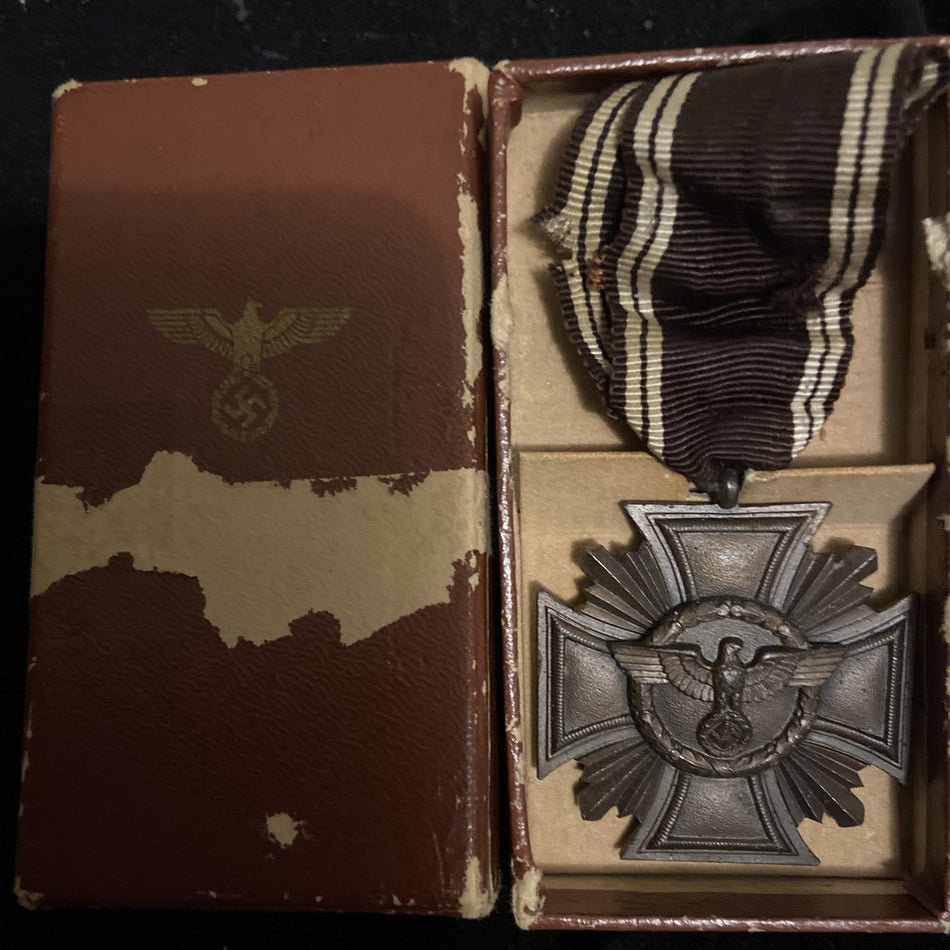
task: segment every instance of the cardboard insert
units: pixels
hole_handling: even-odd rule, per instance
[[[946,404],[945,295],[929,274],[920,233],[920,218],[947,210],[947,125],[945,105],[933,108],[904,154],[894,182],[886,244],[874,274],[854,303],[855,350],[844,391],[823,430],[787,472],[754,474],[746,483],[740,502],[832,501],[834,507],[815,539],[815,550],[859,544],[877,549],[879,568],[869,580],[878,609],[914,589],[923,594],[923,621],[919,634],[911,779],[905,788],[872,766],[861,771],[866,819],[857,829],[805,820],[798,829],[822,864],[809,867],[620,860],[619,844],[632,822],[612,810],[598,822],[583,821],[574,798],[581,769],[573,762],[538,780],[536,738],[536,595],[541,586],[568,603],[578,603],[583,577],[577,563],[585,550],[602,544],[615,551],[639,542],[619,505],[621,501],[697,501],[685,481],[648,454],[631,430],[606,416],[599,394],[567,336],[548,266],[556,250],[530,218],[553,199],[556,176],[572,125],[595,90],[653,72],[718,65],[716,53],[698,53],[627,61],[506,65],[493,82],[496,288],[493,324],[498,363],[502,541],[515,863],[515,912],[523,926],[684,926],[683,892],[696,919],[715,926],[803,926],[857,929],[933,929],[946,906],[946,750],[943,715],[945,653],[940,624],[946,593]],[[789,47],[755,51],[755,57],[797,54]]]

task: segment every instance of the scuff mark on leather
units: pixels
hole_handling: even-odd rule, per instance
[[[335,494],[317,495],[310,480],[296,480],[283,487],[272,482],[229,483],[218,475],[201,471],[187,455],[157,451],[137,484],[119,491],[99,507],[86,508],[79,489],[38,481],[36,488],[36,539],[34,553],[33,596],[63,577],[106,564],[117,552],[128,552],[138,570],[174,573],[197,579],[205,598],[205,616],[231,648],[243,639],[257,645],[289,635],[291,622],[310,613],[331,613],[339,622],[341,643],[352,644],[422,608],[448,602],[458,564],[487,548],[487,474],[474,468],[432,472],[405,494],[373,476],[357,477],[355,487]]]

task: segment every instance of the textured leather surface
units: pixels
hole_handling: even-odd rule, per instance
[[[136,481],[155,450],[185,452],[201,468],[235,481],[428,471],[476,464],[458,399],[464,363],[456,173],[471,179],[476,157],[460,155],[464,79],[440,65],[216,77],[197,87],[187,78],[85,86],[61,96],[54,115],[48,297],[40,475],[50,482],[82,486],[93,503]],[[352,316],[341,332],[316,346],[299,346],[261,365],[281,397],[279,418],[264,440],[242,449],[209,426],[210,395],[228,372],[227,360],[201,346],[180,347],[163,340],[144,313],[150,308],[218,308],[225,322],[236,321],[248,300],[263,302],[262,320],[272,320],[280,308],[347,306]]]
[[[226,647],[204,617],[198,581],[177,575],[137,571],[120,555],[109,566],[65,579],[34,603],[38,662],[31,682],[32,728],[19,867],[24,888],[41,891],[50,903],[163,906],[189,904],[282,906],[352,910],[390,908],[415,900],[415,908],[456,912],[465,877],[465,856],[486,845],[482,801],[485,763],[465,759],[464,737],[471,727],[470,654],[444,648],[472,619],[464,595],[469,579],[460,573],[454,602],[421,611],[350,647],[340,645],[333,618],[312,614],[294,625],[292,636],[259,646]],[[302,822],[299,839],[286,848],[267,834],[266,815],[287,814]]]
[[[482,377],[467,383],[458,190],[478,192],[481,160],[476,140],[482,109],[460,73],[440,64],[421,65],[90,85],[64,94],[56,103],[39,474],[44,485],[71,486],[92,515],[139,481],[155,453],[174,453],[221,479],[222,490],[254,481],[330,499],[372,475],[406,497],[434,471],[485,469]],[[449,567],[446,595],[345,646],[335,616],[318,608],[292,621],[284,635],[228,646],[208,619],[200,573],[144,569],[119,545],[108,562],[66,573],[33,599],[27,752],[18,860],[21,894],[42,905],[265,907],[458,913],[490,909],[496,860],[492,835],[486,560],[476,549]],[[250,300],[262,303],[261,320],[271,322],[281,308],[347,307],[350,318],[333,337],[262,360],[261,368],[280,397],[272,428],[250,441],[236,441],[213,423],[212,395],[229,373],[229,362],[203,345],[175,346],[145,314],[153,308],[216,308],[231,326]],[[139,551],[176,530],[175,485],[164,502],[142,510],[129,535]],[[254,536],[241,539],[246,563],[265,573],[279,568],[258,558]],[[364,546],[373,527],[356,517],[352,543]],[[361,596],[375,597],[387,579],[369,576]],[[466,518],[483,521],[476,499]],[[235,611],[246,593],[235,582]],[[392,561],[415,556],[393,547]]]

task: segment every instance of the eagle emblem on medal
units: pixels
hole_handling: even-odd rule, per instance
[[[320,343],[335,335],[349,319],[350,311],[346,308],[281,308],[271,322],[261,320],[262,303],[248,300],[240,318],[231,324],[224,322],[220,310],[211,308],[152,309],[147,311],[148,320],[161,334],[174,343],[200,345],[229,362],[229,373],[213,392],[211,418],[216,428],[229,438],[242,442],[257,440],[272,428],[278,416],[279,400],[277,389],[262,371],[262,361],[287,352],[299,345]]]

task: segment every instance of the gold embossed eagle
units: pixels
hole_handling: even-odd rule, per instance
[[[272,427],[277,417],[279,403],[276,388],[261,372],[262,360],[285,353],[299,345],[321,343],[335,335],[345,324],[350,314],[349,308],[282,308],[272,322],[263,322],[258,314],[264,305],[248,300],[240,319],[231,325],[222,321],[220,310],[207,308],[152,309],[147,311],[149,321],[170,341],[181,344],[200,344],[229,361],[232,369],[212,397],[212,421],[222,433],[239,441],[248,442],[260,437]]]
[[[610,648],[615,659],[633,683],[647,685],[671,684],[688,697],[712,705],[712,711],[699,721],[696,731],[697,740],[706,751],[715,755],[734,754],[748,743],[752,735],[752,724],[743,711],[743,704],[765,700],[784,687],[818,687],[833,674],[848,651],[842,647],[816,647],[808,650],[768,647],[759,648],[747,665],[739,654],[745,643],[739,637],[727,636],[720,639],[716,659],[710,664],[695,643],[658,646],[623,641],[611,643]]]

